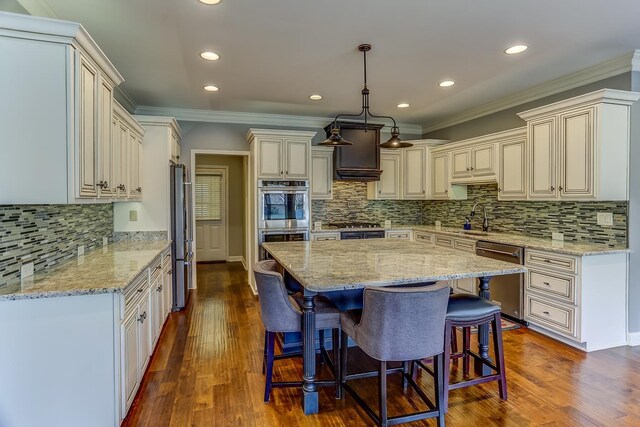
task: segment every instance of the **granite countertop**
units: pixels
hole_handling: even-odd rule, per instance
[[[171,241],[123,241],[114,243],[92,251],[82,256],[62,263],[53,269],[38,273],[23,281],[17,280],[0,287],[0,300],[38,299],[52,297],[121,292],[158,256],[169,246]]]
[[[423,231],[433,233],[453,236],[463,238],[520,246],[530,249],[535,249],[578,256],[589,256],[622,253],[628,253],[632,251],[628,248],[623,246],[612,247],[604,244],[554,241],[549,238],[544,238],[529,236],[521,234],[497,232],[491,232],[484,234],[475,234],[481,230],[474,230],[470,233],[465,233],[461,228],[445,227],[438,228],[432,225],[413,225],[402,224],[398,225],[394,225],[390,228],[348,228],[324,227],[320,230],[312,230],[312,233],[321,233],[347,231],[353,231],[404,230]]]
[[[283,242],[279,243],[266,243],[262,246],[297,280],[307,289],[317,292],[335,291],[362,288],[366,286],[386,286],[438,281],[464,278],[522,273],[528,270],[524,267],[519,265],[477,256],[473,254],[456,250],[430,246],[406,240],[390,239],[368,239],[364,240]]]

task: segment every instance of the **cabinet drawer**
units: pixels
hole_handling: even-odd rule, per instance
[[[568,255],[535,251],[531,250],[526,250],[525,255],[525,265],[534,267],[537,266],[547,270],[547,269],[560,271],[574,274],[578,274],[578,258]]]
[[[152,280],[159,276],[161,273],[162,267],[161,262],[162,264],[162,258],[163,257],[159,256],[157,258],[153,260],[150,266],[151,278]]]
[[[528,278],[526,286],[527,290],[539,293],[544,296],[554,298],[574,304],[576,303],[576,280],[575,276],[569,275],[564,275],[530,270],[528,273]]]
[[[550,301],[531,294],[525,294],[525,319],[530,322],[567,336],[577,337],[576,318],[576,307]]]
[[[435,244],[438,246],[452,248],[454,247],[454,238],[452,237],[444,236],[440,235],[436,235],[435,238]]]
[[[456,249],[473,253],[475,253],[475,241],[471,240],[461,239],[455,239],[454,242],[454,249]]]
[[[312,237],[314,241],[331,241],[340,240],[340,234],[338,233],[322,233],[320,234],[314,234],[313,237]]]
[[[416,243],[417,242],[432,244],[432,246],[435,242],[435,235],[428,233],[416,231],[414,234]]]
[[[125,305],[124,309],[123,316],[126,316],[131,308],[135,309],[136,305],[140,299],[146,292],[149,286],[148,270],[144,270],[131,284],[129,284],[125,290]]]
[[[385,236],[386,238],[407,239],[411,239],[411,231],[386,231]]]

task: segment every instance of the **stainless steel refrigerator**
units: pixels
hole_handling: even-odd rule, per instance
[[[170,165],[171,193],[170,199],[171,217],[172,258],[173,266],[173,311],[184,309],[187,303],[192,282],[193,256],[192,244],[193,240],[192,214],[191,186],[185,165]]]

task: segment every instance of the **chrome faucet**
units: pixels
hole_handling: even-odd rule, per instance
[[[484,232],[488,232],[489,226],[486,208],[483,204],[479,203],[475,203],[472,208],[470,215],[470,217],[474,217],[475,215],[476,208],[478,205],[482,206],[484,215],[482,226],[483,233]]]

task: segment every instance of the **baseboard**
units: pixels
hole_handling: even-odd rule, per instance
[[[244,262],[243,257],[244,256],[231,256],[227,257],[227,262]]]
[[[631,332],[627,334],[627,345],[632,346],[636,346],[640,345],[640,332]]]
[[[244,270],[247,271],[248,271],[247,264],[246,266],[246,261],[244,257],[242,257],[242,261],[241,259],[243,266]]]

